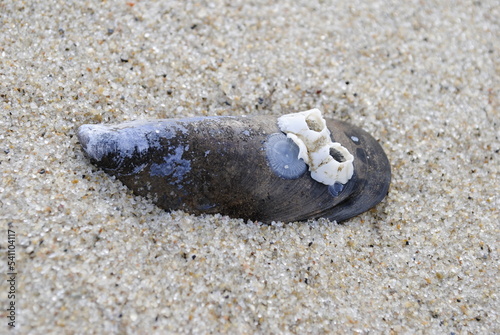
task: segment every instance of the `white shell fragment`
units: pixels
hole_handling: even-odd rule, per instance
[[[298,158],[301,158],[309,166],[309,170],[313,179],[326,185],[332,185],[337,182],[344,184],[351,179],[354,171],[353,162],[354,158],[352,154],[344,147],[340,143],[332,142],[329,129],[327,128],[326,123],[319,109],[312,109],[307,111],[283,115],[278,120],[278,128],[283,132],[297,144],[299,148]],[[335,152],[334,157],[330,152]]]

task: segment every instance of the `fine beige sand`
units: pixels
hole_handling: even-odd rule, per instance
[[[190,1],[118,1],[0,0],[0,271],[0,334],[7,334],[11,302],[15,307],[16,334],[197,334],[220,333],[243,334],[500,334],[500,195],[500,3],[496,0],[462,1],[308,1]],[[181,212],[166,213],[90,164],[84,156],[75,132],[84,123],[118,122],[137,119],[221,115],[279,115],[319,107],[326,116],[358,124],[380,141],[391,162],[394,177],[388,197],[379,206],[342,224],[324,220],[266,225],[218,215],[196,216]],[[15,246],[15,264],[9,264],[7,250]],[[14,282],[7,281],[15,270]]]

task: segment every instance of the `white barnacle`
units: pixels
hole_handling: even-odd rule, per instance
[[[309,166],[309,170],[313,179],[326,185],[332,185],[337,182],[343,184],[347,183],[352,176],[354,171],[353,163],[354,157],[348,150],[339,143],[331,141],[330,132],[322,115],[320,110],[316,109],[312,109],[307,111],[283,115],[278,120],[278,126],[282,132],[286,133],[288,137],[294,141],[299,148],[298,158],[300,158]]]

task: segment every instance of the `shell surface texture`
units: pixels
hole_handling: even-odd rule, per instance
[[[323,120],[320,110],[314,109],[309,111],[285,115],[279,118],[272,116],[202,117],[125,122],[117,125],[82,125],[78,131],[78,139],[91,162],[122,182],[136,194],[150,197],[155,204],[166,210],[181,210],[195,214],[219,214],[268,223],[273,221],[292,222],[323,217],[340,222],[364,212],[378,204],[388,193],[391,175],[389,161],[381,146],[373,137],[358,127],[336,120]]]

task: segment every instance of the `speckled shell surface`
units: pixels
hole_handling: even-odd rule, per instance
[[[346,220],[371,208],[381,201],[387,194],[390,182],[390,166],[384,151],[374,138],[361,129],[341,121],[326,120],[333,141],[339,142],[355,156],[353,177],[344,186],[338,196],[333,196],[328,190],[328,186],[313,180],[308,171],[297,179],[283,179],[271,171],[266,155],[265,144],[271,134],[280,133],[276,117],[267,116],[249,117],[210,117],[137,121],[115,125],[82,125],[78,132],[80,142],[91,161],[110,175],[114,175],[137,194],[150,197],[159,206],[167,210],[183,210],[193,214],[218,213],[232,217],[268,222],[275,221],[291,222],[323,217],[338,221]]]

